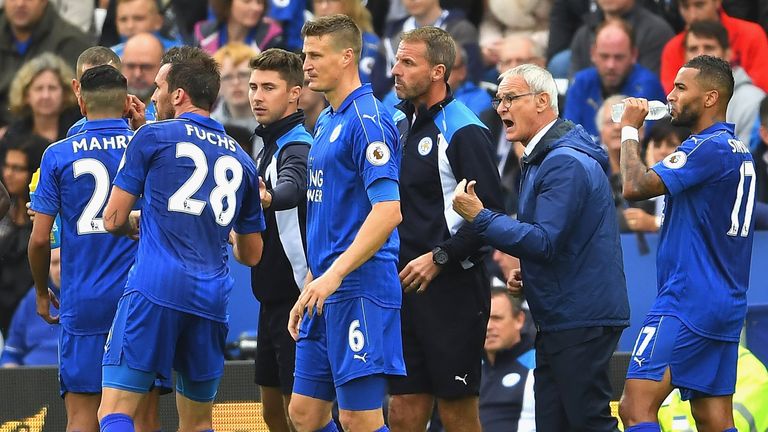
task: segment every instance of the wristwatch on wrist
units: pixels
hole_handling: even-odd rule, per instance
[[[449,261],[449,257],[447,251],[443,248],[437,245],[432,251],[434,264],[441,266],[446,265]]]

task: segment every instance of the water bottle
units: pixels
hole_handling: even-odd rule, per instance
[[[648,103],[649,111],[645,119],[646,120],[658,120],[670,115],[671,107],[663,101],[651,100]],[[621,118],[624,111],[624,103],[621,103],[612,105],[611,117],[613,122],[617,123],[621,122]]]

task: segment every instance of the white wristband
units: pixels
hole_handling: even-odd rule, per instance
[[[627,140],[633,140],[639,142],[639,136],[638,129],[631,126],[623,126],[621,132],[621,141],[622,143]]]

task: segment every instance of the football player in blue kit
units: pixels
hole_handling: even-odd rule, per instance
[[[106,232],[101,214],[121,159],[133,132],[122,118],[130,105],[125,78],[112,65],[90,67],[82,76],[80,90],[77,95],[81,110],[87,119],[81,132],[49,146],[42,159],[39,180],[31,208],[36,214],[28,251],[37,293],[37,312],[49,323],[60,322],[62,327],[59,342],[59,377],[68,417],[67,430],[95,431],[99,429],[97,415],[101,391],[101,364],[105,342],[137,250],[137,243],[127,238],[117,238]],[[50,253],[50,235],[56,213],[61,215],[62,254],[60,316],[51,316],[50,305],[60,302],[48,288]],[[140,430],[154,431],[159,429],[156,406],[157,390],[145,399],[141,417],[147,421],[140,425]]]
[[[672,90],[668,95],[673,123],[691,128],[692,134],[676,151],[649,169],[640,155],[637,129],[641,127],[648,110],[647,100],[629,98],[621,120],[622,130],[621,169],[625,199],[642,200],[664,194],[666,202],[657,255],[658,289],[656,300],[647,315],[633,350],[620,407],[620,414],[627,432],[660,431],[656,412],[672,388],[679,388],[683,399],[691,401],[692,412],[699,431],[735,431],[732,415],[732,398],[735,388],[739,335],[746,313],[746,293],[749,281],[753,233],[752,227],[755,185],[755,169],[748,147],[734,136],[734,124],[725,123],[726,108],[733,93],[734,81],[730,65],[719,58],[703,55],[692,59],[679,70]]]
[[[111,432],[133,431],[133,415],[142,396],[157,376],[170,377],[172,368],[177,371],[176,396],[181,431],[210,431],[212,427],[212,406],[223,371],[227,324],[227,307],[233,282],[227,262],[227,240],[233,238],[233,254],[242,263],[251,266],[257,264],[261,256],[262,242],[260,233],[265,227],[259,196],[258,179],[254,162],[237,143],[224,132],[223,126],[209,117],[220,83],[218,67],[214,60],[197,47],[177,47],[166,52],[155,81],[157,88],[153,96],[160,121],[143,126],[137,131],[125,152],[124,165],[117,174],[104,214],[104,228],[116,235],[140,233],[139,248],[112,326],[103,359],[103,394],[99,414],[101,430]],[[129,215],[138,196],[144,200],[139,220]]]
[[[94,66],[109,65],[119,70],[121,67],[121,62],[120,57],[109,48],[101,46],[95,46],[87,49],[81,53],[78,57],[76,65],[76,72],[77,78],[72,80],[72,89],[76,96],[80,94],[80,80],[85,71]],[[129,108],[123,118],[134,130],[143,124],[147,122],[155,121],[155,108],[153,104],[146,105],[136,96],[129,94],[130,103]],[[83,117],[72,125],[68,130],[66,136],[69,137],[82,131],[87,118]]]
[[[330,15],[306,23],[302,30],[304,38],[304,68],[310,90],[323,92],[331,105],[319,116],[308,160],[307,244],[309,272],[304,289],[290,314],[289,331],[297,341],[294,385],[288,413],[297,431],[337,431],[330,416],[334,397],[338,400],[341,424],[348,431],[385,431],[382,406],[386,391],[386,375],[405,375],[400,324],[401,291],[397,269],[399,239],[395,230],[401,219],[398,188],[399,170],[399,146],[395,127],[390,114],[373,95],[369,84],[361,85],[358,68],[362,41],[360,31],[348,16]]]

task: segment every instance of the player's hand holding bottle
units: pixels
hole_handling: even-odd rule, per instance
[[[624,110],[620,122],[622,127],[626,126],[630,126],[636,129],[640,129],[643,125],[648,114],[649,109],[647,100],[642,98],[633,98],[632,97],[624,99]]]

